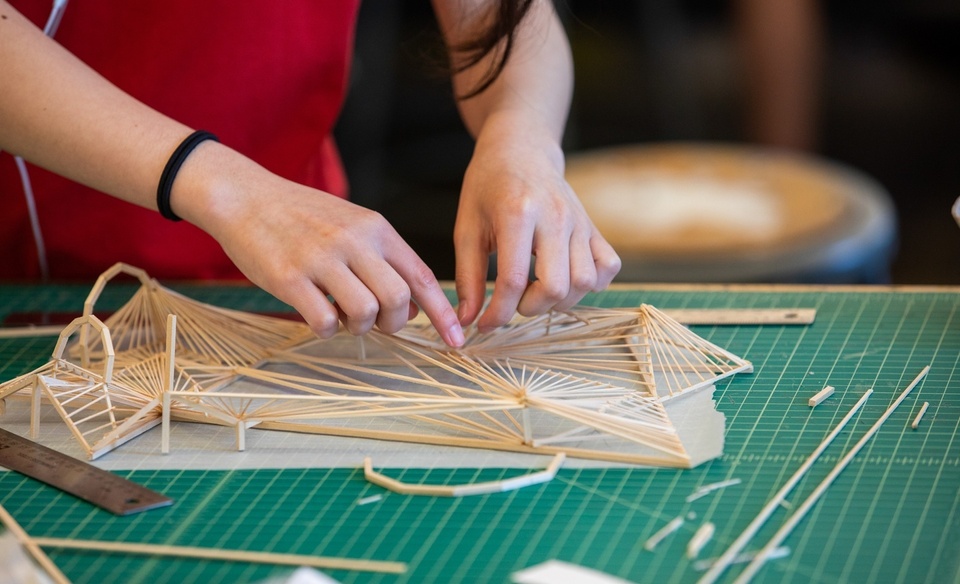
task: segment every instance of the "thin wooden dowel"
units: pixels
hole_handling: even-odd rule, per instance
[[[407,568],[406,563],[385,561],[318,556],[212,548],[91,540],[82,540],[59,538],[37,537],[32,540],[41,547],[86,550],[99,552],[201,559],[292,566],[305,566],[323,569],[373,572],[399,574],[405,573]]]
[[[872,393],[870,388],[860,399],[798,469],[777,492],[774,496],[761,510],[757,516],[701,578],[698,582],[702,584],[715,582],[729,566],[747,544],[778,508],[781,503],[808,471],[830,444],[860,409]]]
[[[793,530],[811,508],[820,498],[863,447],[876,433],[885,422],[929,371],[929,364],[921,372],[903,391],[897,399],[881,416],[877,421],[838,463],[834,467],[831,471],[774,535],[768,543],[759,551],[754,559],[738,577],[735,582],[740,583],[748,582],[763,565],[771,554]]]
[[[30,338],[35,337],[59,336],[64,327],[55,325],[31,326],[4,328],[0,328],[0,339]]]

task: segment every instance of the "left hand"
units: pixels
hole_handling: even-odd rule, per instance
[[[588,293],[606,288],[621,268],[620,258],[595,227],[575,194],[564,179],[564,161],[562,151],[547,131],[532,127],[517,127],[516,118],[506,118],[488,120],[477,139],[474,154],[465,174],[454,233],[456,257],[456,286],[459,298],[458,314],[461,324],[468,325],[476,319],[485,299],[485,286],[489,254],[497,252],[497,275],[490,303],[476,324],[482,333],[508,323],[515,313],[530,316],[571,308]],[[529,279],[531,255],[534,259],[534,281]]]

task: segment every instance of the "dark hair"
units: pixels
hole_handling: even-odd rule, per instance
[[[488,88],[502,72],[512,51],[517,28],[528,12],[534,0],[500,0],[485,20],[493,21],[471,38],[450,47],[452,52],[460,54],[462,58],[453,60],[451,67],[454,74],[462,72],[475,66],[493,52],[495,59],[478,83],[464,95],[458,96],[458,99],[465,100],[477,96]]]

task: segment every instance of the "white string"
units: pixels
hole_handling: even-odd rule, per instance
[[[63,14],[66,9],[69,0],[54,0],[53,5],[46,24],[43,31],[45,35],[52,38],[56,33],[61,21]]]
[[[27,207],[32,232],[37,250],[39,267],[42,281],[47,282],[50,278],[49,265],[44,240],[40,226],[36,204],[28,169],[22,157],[14,156],[15,162],[19,173]],[[45,35],[52,38],[56,34],[69,0],[54,0],[49,16],[43,30]]]
[[[19,172],[28,211],[31,227],[37,250],[38,260],[42,281],[47,282],[50,278],[49,268],[43,235],[41,230],[34,196],[28,170],[24,161],[19,155],[14,157]]]

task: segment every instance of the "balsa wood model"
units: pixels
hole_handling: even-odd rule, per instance
[[[169,423],[174,420],[222,424],[236,428],[238,449],[245,448],[245,432],[251,428],[279,430],[567,456],[660,466],[691,467],[722,453],[723,426],[703,431],[703,407],[697,395],[710,397],[715,381],[753,368],[750,363],[692,333],[652,306],[619,309],[579,308],[516,321],[490,334],[468,330],[466,344],[457,350],[445,346],[430,325],[413,323],[395,336],[373,331],[359,338],[342,331],[329,340],[317,339],[304,323],[205,305],[165,288],[141,270],[119,263],[101,276],[85,302],[84,315],[63,329],[50,362],[0,386],[0,399],[18,392],[32,396],[32,434],[37,434],[41,402],[51,404],[92,459],[161,424],[163,451],[170,449]],[[142,285],[127,303],[102,323],[92,311],[106,283],[121,272],[137,277]],[[694,452],[697,441],[710,444],[706,452]],[[722,418],[708,400],[708,414]]]

